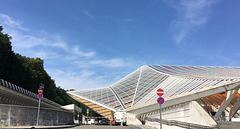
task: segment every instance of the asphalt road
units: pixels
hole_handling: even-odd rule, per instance
[[[67,128],[70,129],[133,129],[129,126],[117,126],[103,125],[79,125],[81,126],[77,126],[72,128]]]

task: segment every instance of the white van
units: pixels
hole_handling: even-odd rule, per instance
[[[115,114],[115,124],[123,125],[126,126],[127,120],[126,112],[122,111],[117,111]]]

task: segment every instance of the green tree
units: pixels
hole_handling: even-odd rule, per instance
[[[11,42],[10,41],[11,37],[7,34],[3,34],[2,32],[3,28],[0,26],[0,63],[0,78],[4,79],[10,82],[14,82],[14,83],[19,85],[22,86],[25,84],[22,80],[26,80],[31,78],[31,76],[25,71],[24,67],[22,67],[21,63],[17,58],[12,50]]]

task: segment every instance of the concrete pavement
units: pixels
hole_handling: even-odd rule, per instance
[[[4,127],[0,127],[2,129],[32,129],[30,128],[35,127],[35,129],[58,129],[62,128],[75,129],[150,129],[152,128],[143,125],[139,126],[141,125],[137,126],[118,126],[102,125],[82,125],[78,126],[74,125],[63,125],[61,126],[20,126]]]
[[[60,125],[62,126],[12,126],[6,127],[8,126],[1,126],[3,127],[0,126],[1,129],[31,129],[33,127],[35,127],[33,129],[35,128],[36,129],[56,129],[65,128],[69,128],[76,127],[76,125]]]
[[[117,126],[103,125],[80,125],[82,126],[77,126],[69,129],[134,129],[129,126]]]

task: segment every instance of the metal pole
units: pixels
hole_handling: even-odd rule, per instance
[[[161,107],[161,103],[160,105],[160,129],[162,129],[162,118]]]
[[[89,109],[87,109],[87,123],[88,125],[88,121],[89,117],[88,119]]]
[[[40,109],[40,105],[41,99],[39,99],[38,110],[37,118],[37,122],[36,126],[38,126],[39,119]]]

